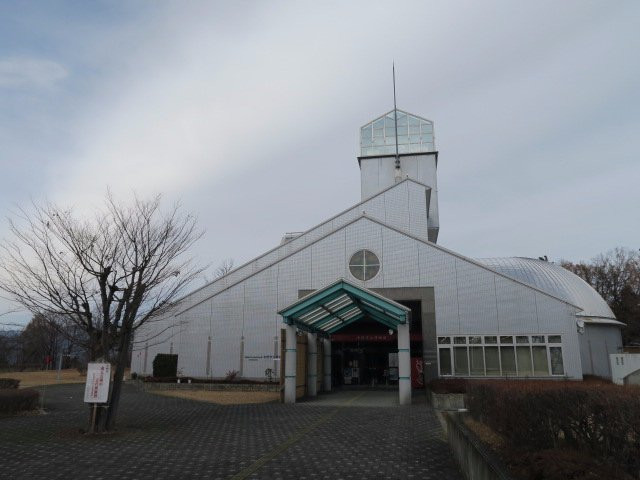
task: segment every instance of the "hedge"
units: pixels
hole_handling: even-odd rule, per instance
[[[39,398],[39,394],[36,390],[30,389],[5,389],[0,391],[0,413],[15,413],[21,411],[37,409]]]
[[[157,354],[153,361],[153,377],[177,377],[177,371],[178,355],[174,354],[163,354],[159,353],[161,354]]]
[[[0,378],[0,390],[5,389],[15,389],[19,388],[20,380],[9,378]]]
[[[434,393],[439,394],[463,394],[467,393],[467,388],[468,382],[465,378],[447,379],[437,378],[429,381],[427,385],[430,390]]]
[[[562,447],[580,451],[622,466],[627,472],[637,475],[640,470],[640,388],[600,384],[596,385],[565,381],[485,381],[468,383],[467,405],[472,416],[502,434],[513,447],[531,450],[542,450]]]

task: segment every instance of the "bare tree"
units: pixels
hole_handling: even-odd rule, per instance
[[[620,247],[603,254],[598,255],[589,262],[573,263],[565,260],[561,261],[561,265],[582,278],[588,283],[603,297],[619,320],[627,325],[623,330],[623,338],[626,343],[640,343],[640,252]]]
[[[221,264],[217,267],[214,273],[216,279],[224,276],[228,274],[233,268],[234,264],[234,260],[230,258],[228,258],[223,260]]]
[[[67,318],[80,328],[85,336],[91,361],[102,358],[115,364],[115,374],[107,410],[100,422],[101,429],[110,430],[115,424],[124,372],[134,332],[144,324],[160,317],[171,308],[172,303],[201,272],[185,254],[202,235],[196,228],[196,219],[191,215],[182,215],[178,204],[163,212],[160,195],[146,201],[136,197],[129,205],[118,202],[108,193],[104,207],[97,211],[92,219],[81,219],[70,210],[65,210],[53,204],[34,205],[30,211],[20,208],[17,220],[10,219],[11,239],[1,244],[0,269],[0,286],[11,298],[33,313],[53,318]]]

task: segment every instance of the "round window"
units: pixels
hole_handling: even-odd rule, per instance
[[[378,257],[371,251],[363,249],[354,253],[350,260],[349,265],[350,272],[356,279],[364,281],[370,280],[376,276],[380,269],[380,263]]]

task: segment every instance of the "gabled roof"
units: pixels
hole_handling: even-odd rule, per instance
[[[399,325],[407,323],[410,317],[410,309],[396,302],[386,298],[368,289],[356,285],[344,279],[340,279],[302,298],[278,312],[283,318],[284,322],[307,332],[329,335],[363,318],[368,317],[392,329],[397,329]]]
[[[368,202],[407,182],[421,186],[427,190],[427,212],[429,209],[431,187],[411,178],[407,177],[399,182],[388,187],[368,197],[361,201],[302,232],[291,240],[296,240],[319,228],[324,226],[352,210],[357,209]],[[230,276],[242,269],[247,268],[253,263],[265,257],[275,251],[282,248],[287,247],[288,241],[280,244],[237,267],[231,270],[224,275],[209,282],[202,286],[197,288],[174,301],[175,305],[195,294],[217,283],[222,282]]]
[[[579,306],[563,298],[500,272],[491,268],[480,262],[445,248],[437,244],[430,242],[375,218],[362,214],[361,216],[330,231],[324,235],[281,258],[273,261],[267,264],[241,279],[233,283],[192,305],[178,312],[174,315],[180,315],[192,309],[213,297],[229,289],[255,275],[314,245],[314,244],[335,233],[346,228],[359,221],[366,220],[380,225],[416,241],[453,256],[482,269],[495,274],[508,280],[561,302],[569,305],[579,311],[583,309]]]

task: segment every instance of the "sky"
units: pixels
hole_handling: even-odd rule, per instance
[[[640,1],[418,1],[287,2],[51,1],[45,2],[0,2],[0,238],[7,238],[7,216],[31,202],[51,201],[85,211],[99,207],[108,188],[121,200],[162,193],[167,203],[181,201],[184,210],[195,214],[206,234],[193,250],[197,261],[210,266],[209,274],[227,257],[241,264],[278,244],[284,232],[303,231],[360,201],[358,127],[393,108],[391,65],[396,65],[398,107],[434,121],[438,163],[440,226],[439,244],[470,257],[547,255],[551,259],[585,260],[618,246],[640,248],[640,201]],[[26,313],[7,313],[12,305],[0,300],[0,325],[27,321]]]

